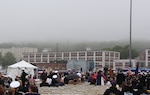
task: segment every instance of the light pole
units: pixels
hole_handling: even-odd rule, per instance
[[[130,39],[129,52],[129,67],[131,67],[131,63],[133,62],[131,62],[132,56],[132,0],[130,0]]]

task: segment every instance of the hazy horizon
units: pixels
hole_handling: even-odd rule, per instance
[[[98,41],[96,42],[104,41],[108,42],[110,41],[129,40],[129,28],[130,4],[130,0],[93,0],[95,1],[89,0],[43,0],[45,1],[39,0],[25,0],[21,1],[15,0],[10,1],[2,0],[0,2],[0,31],[1,35],[0,39],[0,43],[19,42],[34,42],[57,41],[55,42],[64,41],[78,41],[76,42],[83,41]],[[133,0],[132,15],[132,40],[150,40],[150,29],[149,25],[150,21],[150,13],[149,8],[150,0]]]

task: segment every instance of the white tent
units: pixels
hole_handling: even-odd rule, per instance
[[[19,62],[12,65],[8,66],[7,71],[7,75],[12,76],[10,77],[14,80],[16,76],[21,76],[22,70],[23,70],[29,75],[30,75],[34,76],[35,74],[35,69],[37,72],[37,68],[39,68],[23,60]]]

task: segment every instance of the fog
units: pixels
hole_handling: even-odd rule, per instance
[[[130,13],[130,0],[9,0],[11,1],[4,0],[0,0],[0,43],[7,42],[17,42],[50,41],[111,41],[129,39]],[[132,39],[138,39],[150,40],[150,26],[149,28],[150,20],[150,13],[149,8],[150,0],[133,0],[132,15]]]

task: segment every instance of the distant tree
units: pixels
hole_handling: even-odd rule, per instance
[[[120,58],[123,59],[128,59],[129,57],[129,46],[127,45],[123,47],[122,48],[120,52]]]
[[[132,49],[132,58],[138,57],[139,54],[137,50],[135,49],[136,48]]]
[[[120,52],[122,49],[122,47],[120,46],[115,46],[114,45],[113,50],[116,51]]]
[[[0,54],[0,65],[4,64],[3,63],[3,58],[1,52]]]
[[[112,48],[106,48],[102,50],[109,50],[116,51],[120,52],[120,58],[123,59],[128,59],[129,57],[129,45],[127,45],[123,47],[119,46],[115,46]],[[132,54],[132,59],[133,59],[138,56],[138,53],[136,49],[133,49],[131,50]]]
[[[113,49],[111,48],[105,48],[102,50],[107,50],[111,51]]]
[[[127,45],[123,47],[120,53],[121,53],[121,59],[128,59],[129,57],[129,45]],[[131,53],[131,58],[133,59],[138,56],[138,51],[134,48],[132,48]]]
[[[3,66],[5,67],[9,65],[13,64],[17,61],[16,60],[14,56],[11,52],[8,52],[4,55],[3,60]]]

